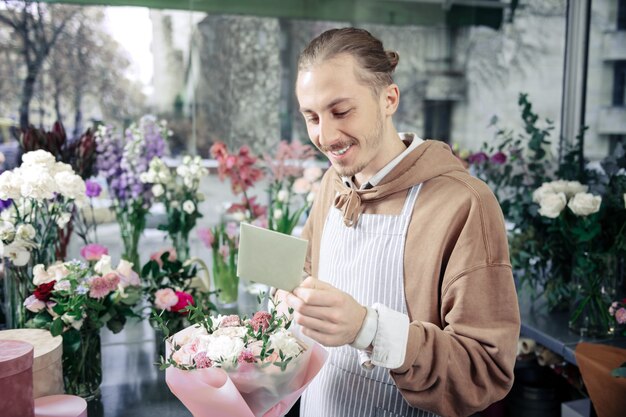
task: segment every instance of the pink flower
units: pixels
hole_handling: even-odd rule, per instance
[[[622,307],[623,308],[620,308],[616,311],[615,316],[616,319],[619,324],[625,324],[626,322],[626,308]]]
[[[229,246],[224,244],[225,245],[220,246],[218,253],[219,251],[219,253],[226,262],[227,262],[230,254],[230,250]]]
[[[188,293],[180,291],[176,291],[176,295],[178,298],[178,302],[171,307],[171,311],[186,315],[188,312],[183,310],[189,305],[195,305],[192,295]]]
[[[306,178],[302,177],[303,178],[299,178],[294,182],[293,187],[293,191],[297,194],[304,194],[308,193],[311,189],[311,182],[309,182]]]
[[[170,311],[171,307],[178,303],[178,297],[174,291],[170,288],[163,288],[165,289],[160,289],[155,292],[155,301],[154,303],[157,308],[163,310]]]
[[[39,299],[34,295],[30,295],[24,302],[23,304],[25,308],[32,312],[37,313],[46,307],[46,303],[43,301]]]
[[[85,246],[80,250],[80,255],[88,261],[98,261],[104,255],[108,255],[108,249],[104,246],[97,244],[93,243]]]
[[[238,364],[239,363],[254,363],[256,360],[254,353],[250,350],[249,349],[245,349],[243,350],[242,350],[237,359]]]
[[[215,239],[212,232],[210,228],[198,228],[198,236],[203,243],[209,248],[211,248],[215,240]]]
[[[92,298],[103,298],[111,292],[111,281],[104,277],[96,276],[91,278],[89,285],[90,285],[89,296]],[[118,281],[119,283],[119,276]]]
[[[478,164],[483,163],[489,160],[489,158],[487,154],[483,152],[479,152],[474,154],[473,154],[468,157],[468,162],[471,164]]]
[[[177,255],[176,250],[172,247],[170,247],[154,253],[150,256],[150,259],[156,261],[159,266],[162,267],[162,262],[161,258],[164,253],[168,251],[168,261],[171,262],[175,261],[177,259]]]
[[[219,327],[232,327],[241,326],[241,321],[238,315],[229,315],[222,318]]]
[[[212,366],[212,361],[206,356],[206,352],[198,352],[193,359],[195,364],[198,369],[207,368]]]
[[[225,231],[227,235],[230,240],[234,241],[238,235],[238,229],[239,227],[237,223],[233,222],[228,222],[225,228]]]
[[[265,330],[269,327],[271,316],[271,314],[265,311],[257,311],[254,315],[250,321],[251,326],[253,327],[254,331],[258,331],[260,327]]]
[[[502,152],[498,152],[494,154],[493,154],[490,159],[492,163],[499,165],[504,164],[507,160],[507,155]]]

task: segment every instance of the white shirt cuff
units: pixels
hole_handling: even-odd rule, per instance
[[[410,321],[407,315],[391,309],[381,304],[377,303],[372,306],[378,313],[378,324],[377,329],[373,343],[373,349],[371,355],[371,364],[391,369],[398,368],[404,363],[408,339]]]

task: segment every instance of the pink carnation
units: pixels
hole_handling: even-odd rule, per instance
[[[212,366],[212,361],[207,357],[206,352],[198,352],[194,357],[194,362],[197,368],[201,369],[203,368],[207,368]]]
[[[96,276],[91,278],[90,284],[90,288],[89,293],[90,297],[95,298],[100,298],[104,297],[109,294],[111,290],[107,280],[100,276]]]
[[[171,307],[171,311],[175,312],[179,312],[181,314],[188,314],[188,312],[183,310],[189,305],[195,305],[192,295],[188,293],[180,291],[176,291],[176,295],[178,298],[178,302]]]
[[[269,327],[271,316],[271,314],[265,311],[257,311],[254,315],[250,321],[251,326],[253,327],[254,331],[258,331],[260,327],[265,330]]]
[[[249,349],[245,349],[243,350],[242,350],[237,359],[238,364],[239,363],[254,363],[256,360],[254,353],[250,350]]]
[[[178,297],[174,291],[170,288],[163,288],[165,289],[160,289],[155,292],[155,301],[154,303],[157,308],[163,310],[170,311],[171,307],[178,303]]]
[[[615,317],[618,323],[621,324],[625,324],[626,322],[626,308],[622,308],[624,307],[620,308],[615,312]]]
[[[80,254],[85,260],[90,261],[98,261],[104,255],[108,255],[108,249],[104,246],[97,244],[93,243],[85,246],[80,250]]]
[[[241,326],[241,321],[238,315],[229,315],[221,319],[220,326],[218,327],[232,327]]]

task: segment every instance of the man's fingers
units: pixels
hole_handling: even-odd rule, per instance
[[[330,291],[316,288],[307,288],[299,287],[293,290],[293,294],[309,305],[330,307],[336,305],[336,294]]]
[[[294,315],[294,321],[301,326],[324,334],[332,334],[332,324],[326,321],[313,317],[301,314],[296,312]]]

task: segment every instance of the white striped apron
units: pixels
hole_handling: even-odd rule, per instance
[[[332,207],[329,212],[322,235],[319,270],[319,279],[327,282],[352,296],[362,305],[369,306],[377,302],[397,311],[407,314],[404,289],[404,248],[407,229],[421,184],[410,189],[400,215],[385,215],[361,214],[355,227],[345,227],[340,209]],[[435,414],[411,407],[401,396],[386,368],[376,367],[369,372],[361,368],[357,350],[347,345],[329,349],[329,358],[321,371],[304,393],[301,404],[301,417],[392,417],[396,416],[411,417],[429,417]]]

